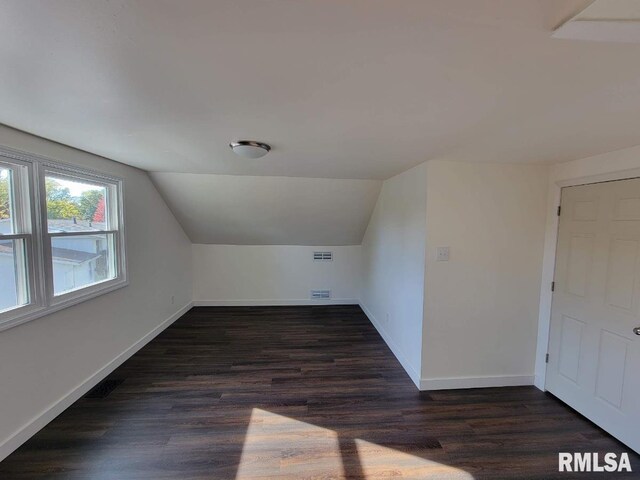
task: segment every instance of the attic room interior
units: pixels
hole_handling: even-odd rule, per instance
[[[633,0],[0,0],[0,479],[465,479],[638,478],[640,468],[640,0]]]

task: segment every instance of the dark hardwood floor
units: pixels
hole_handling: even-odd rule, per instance
[[[504,479],[590,478],[590,474],[573,475],[557,472],[558,452],[630,452],[634,474],[612,475],[618,478],[633,478],[640,469],[638,456],[548,394],[531,387],[418,392],[383,341],[358,307],[334,307],[194,308],[114,372],[105,388],[81,399],[0,464],[0,479],[48,478],[91,479],[209,479],[258,478],[283,479],[373,478]]]

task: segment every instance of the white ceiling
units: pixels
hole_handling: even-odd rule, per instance
[[[282,177],[232,176],[207,174],[151,173],[151,177],[193,243],[264,245],[356,245],[361,243],[382,183],[376,180],[324,179]]]
[[[151,171],[342,178],[384,179],[431,158],[448,158],[465,161],[556,162],[640,144],[640,46],[551,39],[552,29],[591,3],[587,0],[90,0],[0,0],[0,122]],[[235,157],[226,145],[232,140],[247,138],[271,143],[275,149],[264,159],[245,161]]]

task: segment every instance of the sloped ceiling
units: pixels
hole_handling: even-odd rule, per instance
[[[382,183],[376,180],[322,179],[282,177],[232,176],[207,174],[151,173],[152,179],[168,203],[193,243],[267,245],[356,245],[361,243]]]

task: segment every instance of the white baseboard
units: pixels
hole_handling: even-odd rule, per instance
[[[255,300],[197,300],[193,302],[193,306],[304,306],[311,305],[315,306],[324,305],[356,305],[360,302],[355,299],[326,299],[322,300],[302,299],[259,299]]]
[[[0,462],[80,398],[134,354],[189,310],[192,306],[192,301],[184,306],[105,365],[80,383],[58,400],[35,416],[22,427],[0,443]]]
[[[514,386],[533,385],[534,375],[516,375],[514,376],[486,376],[464,377],[434,378],[422,378],[420,381],[420,390],[466,389],[471,388],[503,387],[510,386]]]
[[[420,375],[416,369],[411,365],[403,352],[391,338],[390,336],[367,307],[363,303],[359,303],[359,305],[372,324],[376,329],[385,342],[407,373],[416,386],[416,387],[420,388]]]

